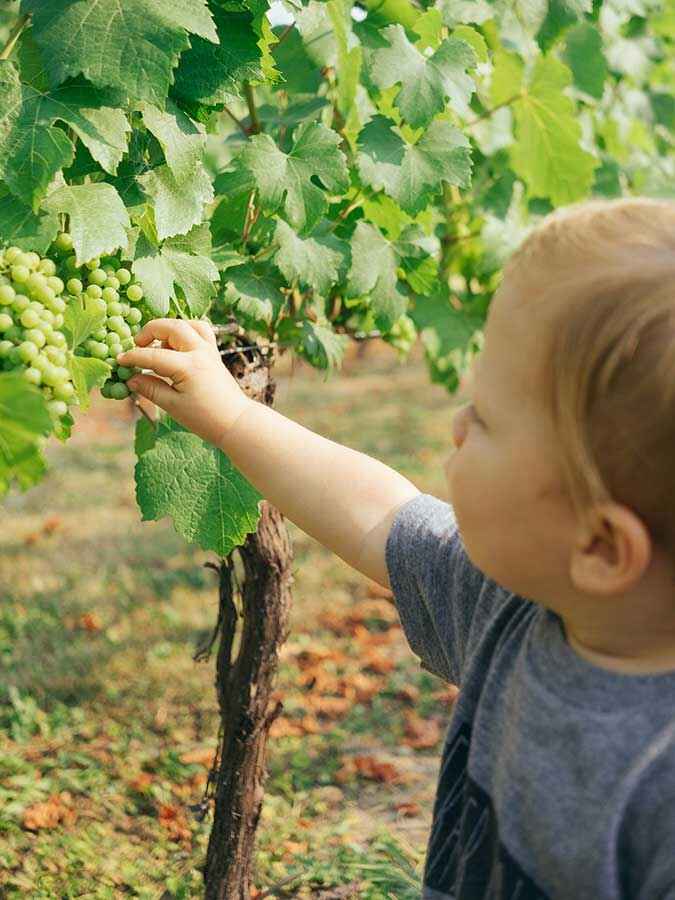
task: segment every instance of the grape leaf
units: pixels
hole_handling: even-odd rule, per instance
[[[268,264],[250,262],[227,271],[225,278],[226,283],[225,300],[236,307],[237,313],[250,319],[255,322],[262,322],[268,325],[277,320],[286,300],[280,289],[283,284],[277,273]]]
[[[103,92],[87,84],[64,85],[47,93],[36,90],[33,86],[21,83],[18,72],[12,63],[0,61],[0,173],[13,193],[36,211],[37,203],[44,194],[55,173],[72,162],[74,157],[74,146],[64,130],[54,125],[57,120],[69,125],[102,166],[112,173],[126,148],[124,135],[129,126],[122,111],[114,108],[99,108],[119,100],[112,92]]]
[[[527,184],[530,195],[550,198],[555,205],[564,205],[588,196],[593,182],[593,173],[600,161],[580,147],[581,127],[575,114],[574,104],[562,91],[571,83],[571,74],[568,68],[553,57],[540,57],[535,64],[531,81],[523,97],[514,104],[516,140],[510,151],[513,171]]]
[[[578,22],[583,13],[592,11],[592,0],[549,0],[547,13],[536,36],[537,43],[542,51],[546,53],[568,27]]]
[[[261,59],[260,63],[262,74],[262,79],[268,83],[273,84],[281,80],[280,72],[276,69],[275,62],[272,52],[272,47],[278,43],[279,39],[274,31],[269,16],[269,5],[268,0],[244,0],[245,4],[253,14],[252,27],[258,38],[257,44],[260,51]]]
[[[425,207],[432,196],[440,191],[443,181],[462,187],[469,187],[471,175],[471,154],[469,140],[448,122],[437,118],[414,144],[407,143],[394,129],[391,120],[378,115],[369,122],[359,135],[357,164],[359,175],[364,183],[377,190],[381,189],[394,198],[404,211],[414,214]]]
[[[69,217],[69,227],[78,266],[97,256],[109,254],[121,247],[126,246],[127,240],[126,228],[130,227],[130,220],[126,209],[118,193],[112,185],[104,183],[91,183],[82,185],[71,185],[63,187],[50,194],[43,203],[43,209],[53,213],[66,213]]]
[[[370,56],[370,77],[379,88],[386,89],[399,82],[402,86],[394,101],[404,119],[414,127],[426,126],[439,113],[445,109],[447,99],[451,108],[461,115],[467,115],[469,108],[468,104],[475,87],[472,79],[465,70],[476,65],[477,60],[473,48],[463,41],[453,38],[444,40],[432,56],[428,58],[410,43],[401,25],[391,25],[382,30],[382,35],[389,43],[390,47],[374,50]]]
[[[158,431],[157,426],[146,417],[142,417],[137,420],[135,429],[134,448],[135,452],[138,458],[154,446]]]
[[[461,24],[475,23],[482,24],[494,16],[494,10],[486,0],[439,0],[438,6],[442,14],[445,24],[451,27]]]
[[[112,370],[108,364],[101,360],[90,357],[79,357],[71,354],[68,362],[68,366],[80,406],[84,410],[88,409],[90,404],[90,393],[94,388],[102,386],[110,377]]]
[[[30,207],[24,204],[14,196],[0,188],[0,244],[6,242],[19,247],[24,250],[29,250],[44,254],[58,232],[59,228],[58,216],[41,212],[34,214]]]
[[[524,65],[522,61],[516,54],[504,50],[500,50],[493,55],[493,67],[490,96],[495,106],[509,103],[523,90],[523,84]]]
[[[431,296],[420,298],[415,302],[414,308],[407,313],[413,320],[427,352],[434,361],[437,368],[450,369],[460,373],[466,368],[467,360],[471,353],[471,344],[477,333],[483,330],[485,319],[464,309],[458,309],[451,303],[447,286],[439,282],[436,290]]]
[[[241,85],[244,80],[260,81],[265,79],[261,63],[261,50],[258,44],[258,36],[253,29],[253,17],[248,13],[238,13],[217,9],[213,11],[220,43],[215,44],[200,37],[191,39],[191,48],[182,55],[176,72],[174,94],[190,101],[211,105],[226,103],[242,96]]]
[[[358,106],[356,101],[362,62],[362,48],[350,28],[351,20],[350,7],[340,0],[329,0],[324,4],[335,34],[336,56],[334,65],[336,73],[337,89],[336,99],[337,107],[345,121],[343,130],[353,147],[361,125]]]
[[[6,492],[15,477],[24,489],[34,483],[45,469],[39,451],[42,439],[52,431],[52,421],[42,394],[19,373],[0,373],[0,495]]]
[[[152,202],[157,233],[159,240],[186,233],[195,225],[201,222],[203,216],[204,204],[212,201],[214,196],[212,183],[208,173],[203,165],[199,164],[195,171],[179,181],[167,165],[157,166],[136,179]]]
[[[32,36],[43,49],[45,64],[52,84],[61,84],[66,78],[82,73],[95,85],[117,87],[132,98],[147,100],[159,107],[163,106],[180,53],[190,46],[188,32],[215,43],[218,38],[206,0],[117,0],[113,5],[107,0],[23,0],[22,11],[32,13]]]
[[[309,3],[294,12],[295,26],[300,33],[308,56],[313,63],[320,68],[328,66],[335,66],[337,54],[336,36],[333,32],[333,25],[326,3],[315,0],[309,0]]]
[[[202,157],[206,136],[202,128],[198,126],[181,110],[168,100],[166,111],[160,110],[147,103],[140,104],[140,109],[145,127],[156,137],[162,147],[168,167],[178,182],[184,182],[194,173]]]
[[[290,226],[282,220],[278,220],[275,233],[275,241],[280,247],[274,257],[274,262],[290,284],[297,277],[302,287],[310,286],[318,295],[325,296],[333,284],[337,283],[345,266],[348,249],[347,245],[332,235],[305,239],[299,238]]]
[[[85,295],[84,301],[74,297],[68,304],[64,313],[63,331],[68,341],[69,350],[74,350],[79,346],[95,331],[99,329],[104,325],[106,318],[106,312],[100,310],[95,300]]]
[[[576,87],[597,99],[601,99],[603,95],[604,85],[608,72],[607,64],[603,54],[603,44],[601,36],[596,27],[589,23],[583,23],[575,27],[567,34],[564,58],[571,69]]]
[[[406,280],[414,292],[419,294],[428,295],[436,288],[438,281],[439,267],[438,258],[440,247],[439,239],[435,235],[427,236],[418,225],[412,225],[407,227],[393,244]]]
[[[223,452],[172,423],[158,431],[153,447],[142,454],[136,465],[136,495],[143,521],[157,520],[170,515],[177,532],[188,541],[225,558],[236,547],[244,543],[247,534],[255,532],[260,515],[259,503],[263,498],[238,471]]]
[[[296,353],[305,359],[315,368],[323,370],[333,370],[340,367],[349,339],[344,335],[336,333],[328,320],[323,317],[315,322],[306,319],[299,321],[288,318],[283,319],[279,325],[278,334],[280,344],[293,347]]]
[[[196,242],[202,238],[203,230],[196,226],[188,235],[167,239],[160,248],[154,247],[143,237],[137,242],[132,270],[142,283],[145,294],[145,303],[154,315],[163,316],[169,311],[171,299],[177,298],[177,288],[181,289],[193,317],[201,317],[209,306],[214,294],[214,283],[219,277],[218,270],[209,256],[210,248],[205,252]]]
[[[302,235],[309,233],[328,208],[327,194],[312,181],[313,177],[319,178],[326,190],[338,193],[346,191],[349,181],[345,155],[338,148],[341,138],[337,133],[319,123],[305,121],[293,132],[293,147],[288,154],[284,153],[267,134],[255,134],[243,149],[238,159],[239,164],[251,174],[258,189],[261,203],[266,212],[276,212],[281,206],[289,223]]]
[[[377,327],[384,331],[388,331],[396,320],[406,311],[407,299],[398,288],[396,271],[397,267],[397,255],[395,249],[376,227],[362,220],[357,225],[351,239],[351,254],[352,260],[346,287],[346,296],[355,297],[369,296]]]
[[[443,18],[440,10],[436,8],[430,8],[418,17],[413,30],[419,36],[419,40],[415,42],[415,46],[420,50],[424,50],[428,48],[437,49],[443,38]]]

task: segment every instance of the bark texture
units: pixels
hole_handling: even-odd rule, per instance
[[[270,702],[278,666],[278,650],[288,635],[292,577],[292,547],[282,514],[264,500],[261,504],[261,516],[256,533],[248,535],[244,544],[214,567],[219,573],[219,613],[217,625],[208,645],[197,652],[194,659],[207,659],[215,642],[219,638],[216,668],[216,687],[220,713],[219,746],[208,780],[202,814],[206,813],[211,797],[215,800],[213,825],[209,840],[204,876],[206,900],[250,900],[255,835],[262,805],[266,778],[266,748],[270,726],[283,708],[281,702]],[[275,388],[270,374],[273,358],[262,348],[249,346],[238,353],[229,352],[222,359],[250,397],[272,406]],[[243,584],[238,584],[234,562],[234,554],[239,554],[244,573]]]

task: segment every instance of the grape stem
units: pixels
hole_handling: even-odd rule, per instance
[[[7,42],[0,53],[0,60],[4,60],[8,59],[12,52],[17,41],[31,18],[30,14],[26,14],[17,20],[17,21],[10,31]]]
[[[262,126],[259,119],[255,103],[255,99],[253,89],[249,81],[244,81],[243,83],[246,100],[248,105],[251,122],[248,132],[250,134],[257,134],[262,132]]]
[[[235,122],[245,136],[248,137],[248,131],[246,127],[241,120],[236,117],[230,110],[226,105],[223,105],[223,111],[229,115],[231,119]]]
[[[525,89],[521,89],[521,91],[504,101],[491,108],[486,110],[474,119],[464,125],[467,127],[471,127],[488,117],[492,116],[495,112],[504,107],[509,106],[521,99],[525,96]]]

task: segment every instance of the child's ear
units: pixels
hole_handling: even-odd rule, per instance
[[[577,542],[573,549],[570,561],[570,577],[576,589],[585,594],[611,596],[627,592],[639,581],[649,565],[652,553],[652,543],[648,530],[640,518],[628,508],[616,503],[607,503],[597,506],[590,521],[579,525]]]

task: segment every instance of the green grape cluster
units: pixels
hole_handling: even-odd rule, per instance
[[[143,299],[143,290],[118,256],[96,257],[79,266],[72,252],[73,243],[70,235],[64,231],[58,235],[52,247],[59,261],[58,271],[65,284],[68,299],[75,302],[89,297],[106,317],[104,323],[74,353],[101,359],[112,368],[112,375],[101,389],[102,395],[110,399],[123,399],[129,396],[129,390],[125,382],[138,370],[120,366],[116,358],[118,354],[131,349],[135,346],[133,339],[143,325],[144,314],[137,304]]]
[[[62,330],[66,305],[63,295],[65,287],[53,260],[33,252],[24,252],[19,248],[12,246],[0,252],[0,369],[5,371],[20,370],[28,381],[42,389],[50,413],[55,420],[59,420],[68,413],[69,406],[77,402],[75,389],[68,366],[68,351],[67,340]]]
[[[417,339],[418,335],[417,330],[413,321],[409,316],[403,314],[399,319],[394,322],[389,332],[385,335],[383,339],[397,350],[399,358],[402,361],[407,358]]]

